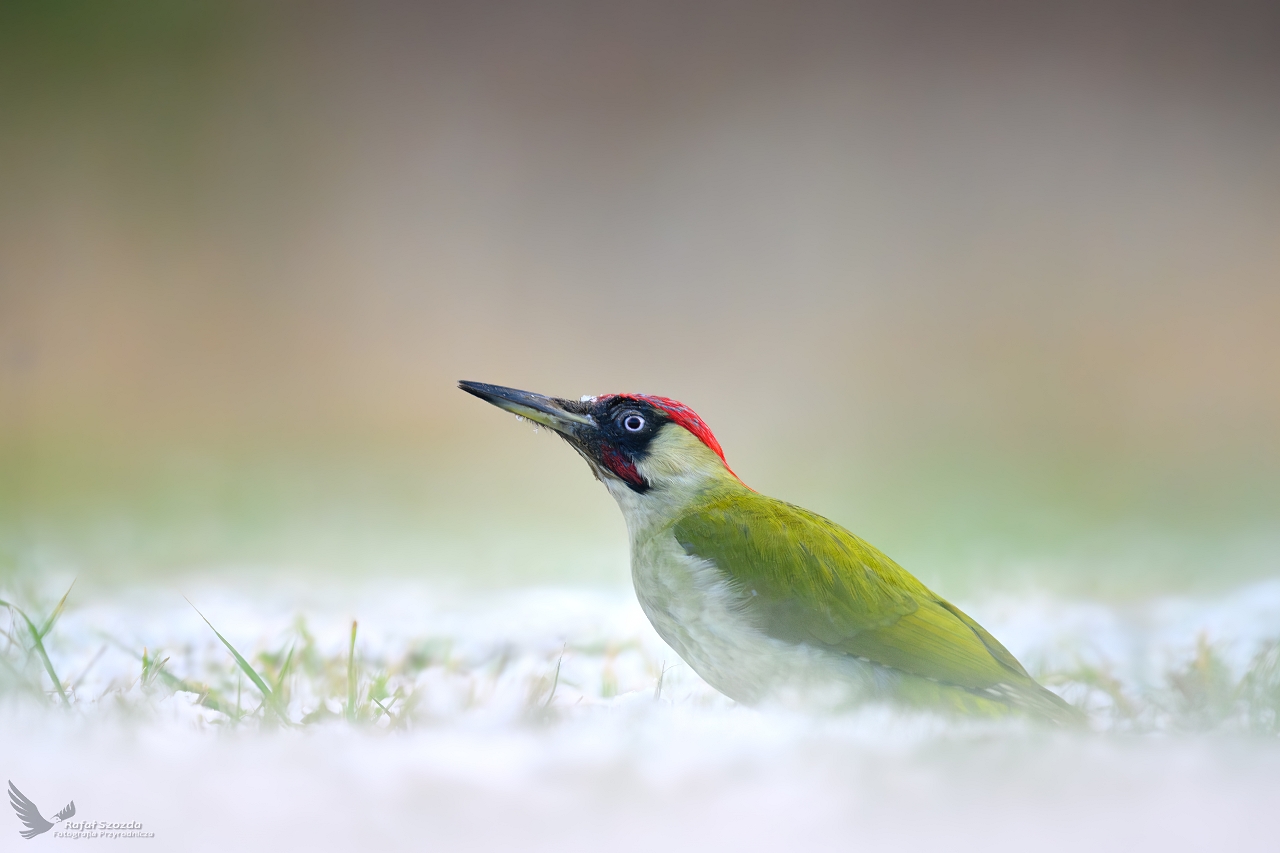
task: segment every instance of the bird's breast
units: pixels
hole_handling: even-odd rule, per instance
[[[834,660],[828,652],[768,636],[751,621],[748,592],[740,589],[713,563],[687,554],[669,529],[632,541],[632,576],[639,603],[659,635],[708,683],[731,698],[750,705],[794,691],[810,693],[815,686],[824,691],[838,684],[843,694],[833,701],[846,701],[848,689],[864,685],[871,674],[856,672],[863,666],[853,659]]]

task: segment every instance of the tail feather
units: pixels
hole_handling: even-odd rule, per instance
[[[1087,723],[1087,718],[1084,712],[1033,680],[1028,679],[1027,683],[1021,684],[1009,692],[1009,700],[1011,704],[1028,713],[1048,720],[1061,726],[1077,728],[1084,727]]]
[[[1017,683],[1003,683],[987,689],[972,689],[914,676],[904,676],[895,693],[898,700],[915,707],[939,709],[967,716],[1001,717],[1019,713],[1067,728],[1082,728],[1088,723],[1084,713],[1030,678],[1018,679]]]

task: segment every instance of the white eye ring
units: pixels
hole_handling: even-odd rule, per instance
[[[645,421],[643,417],[637,414],[630,414],[623,419],[623,427],[630,432],[639,432],[645,427]]]

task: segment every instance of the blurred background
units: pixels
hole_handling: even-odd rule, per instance
[[[998,587],[1112,597],[1223,589],[1278,573],[1280,537],[1280,10],[1273,4],[1077,3],[286,3],[129,0],[109,4],[54,0],[0,6],[0,572],[75,574],[83,585],[150,582],[196,574],[431,578],[443,584],[627,583],[625,529],[612,501],[571,451],[454,389],[463,377],[559,395],[643,390],[682,399],[706,418],[748,484],[839,520],[950,596]]]

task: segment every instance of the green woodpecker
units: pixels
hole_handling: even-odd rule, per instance
[[[734,700],[748,704],[776,701],[792,705],[834,707],[875,700],[985,715],[1020,711],[1061,723],[1081,721],[1081,713],[1032,679],[1011,653],[987,631],[871,545],[823,517],[751,490],[728,468],[723,450],[705,423],[690,408],[662,396],[620,394],[568,400],[464,380],[460,389],[556,432],[580,454],[618,502],[628,527],[633,581],[638,600],[659,635],[707,682]]]

